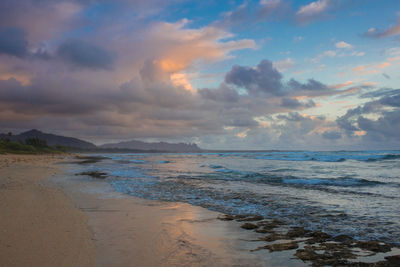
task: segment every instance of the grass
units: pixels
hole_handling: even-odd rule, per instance
[[[14,154],[58,154],[66,152],[66,148],[61,146],[57,146],[53,147],[47,145],[45,141],[37,139],[29,139],[25,140],[25,143],[21,142],[16,142],[2,139],[4,140],[0,140],[0,154],[7,154],[5,153]]]

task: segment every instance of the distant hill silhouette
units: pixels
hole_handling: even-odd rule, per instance
[[[176,152],[198,152],[203,151],[195,144],[180,143],[174,144],[176,143],[159,142],[151,143],[133,140],[132,141],[128,141],[116,143],[112,143],[106,144],[100,146],[101,148],[112,149],[127,149],[151,151],[155,151]]]
[[[37,138],[41,140],[45,140],[47,143],[47,145],[54,146],[58,145],[71,148],[88,149],[95,149],[96,145],[92,144],[92,143],[75,138],[71,137],[66,137],[42,132],[38,130],[34,129],[29,131],[24,132],[17,135],[12,135],[11,137],[6,134],[0,134],[0,139],[8,138],[12,141],[20,141],[24,142],[27,138]]]
[[[49,146],[55,146],[59,145],[64,147],[71,148],[70,151],[106,152],[116,152],[114,153],[123,152],[198,152],[202,151],[196,144],[176,143],[159,142],[151,143],[133,140],[124,142],[106,144],[99,146],[94,145],[94,144],[80,139],[41,132],[41,131],[35,129],[15,135],[9,136],[6,134],[0,134],[0,139],[8,139],[12,141],[18,141],[25,142],[26,139],[37,138],[41,140],[45,140]]]

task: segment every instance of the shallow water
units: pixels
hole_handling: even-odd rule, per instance
[[[359,239],[366,240],[377,239],[400,244],[400,151],[325,152],[295,151],[297,152],[252,152],[173,154],[105,154],[106,160],[93,164],[89,168],[93,170],[105,171],[110,174],[109,182],[118,191],[138,197],[150,199],[185,202],[221,212],[235,214],[257,214],[270,218],[278,218],[290,225],[303,226],[314,230],[319,229],[335,235],[347,234]]]

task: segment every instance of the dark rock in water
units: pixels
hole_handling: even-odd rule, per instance
[[[226,214],[217,218],[220,220],[227,221],[237,220],[236,221],[240,222],[244,222],[249,221],[247,222],[254,221],[260,221],[264,219],[264,217],[257,215],[232,215]]]
[[[100,179],[104,179],[108,177],[107,176],[108,174],[104,172],[91,171],[89,172],[83,172],[76,175],[85,175],[90,176],[94,178]]]
[[[357,257],[347,248],[342,248],[339,243],[326,243],[319,246],[305,246],[304,249],[298,249],[295,254],[295,256],[305,262],[308,261],[312,262],[312,266],[346,266],[350,264],[346,259],[353,259]],[[316,251],[324,251],[323,253],[319,252],[318,254]]]
[[[241,228],[248,230],[252,230],[257,228],[259,227],[255,224],[251,223],[243,223],[245,224],[241,225]]]
[[[293,249],[297,249],[298,247],[298,243],[296,242],[290,242],[288,243],[279,243],[275,244],[267,245],[261,248],[263,248],[267,249],[271,252],[278,251],[290,250]]]
[[[231,215],[224,215],[220,217],[218,217],[219,220],[226,221],[231,221],[235,219],[235,217]]]
[[[308,248],[309,249],[298,249],[295,254],[295,256],[303,261],[313,261],[318,259],[319,255],[313,250]]]
[[[311,231],[306,230],[302,227],[295,227],[293,228],[287,232],[286,236],[290,238],[304,237],[306,234],[307,233]]]
[[[361,241],[357,242],[357,247],[371,251],[376,252],[387,252],[391,251],[392,246],[389,245],[384,243],[381,243],[377,241]]]
[[[388,256],[384,258],[387,260],[388,264],[388,266],[400,266],[400,255],[397,255],[393,256]]]
[[[275,233],[273,233],[269,235],[261,238],[259,239],[267,242],[274,242],[272,241],[287,239],[286,235],[279,234]]]
[[[271,221],[262,221],[256,224],[261,227],[263,227],[258,231],[261,233],[266,233],[271,232],[272,229],[276,228],[284,223],[276,219],[275,219]]]
[[[100,156],[77,156],[74,158],[80,159],[78,160],[83,160],[76,163],[80,164],[87,164],[96,163],[107,158]]]
[[[312,232],[308,235],[311,237],[306,243],[311,244],[317,243],[321,243],[326,241],[332,237],[332,236],[328,234],[321,231],[314,231],[316,232]]]
[[[334,241],[348,244],[348,243],[352,243],[354,240],[353,238],[347,235],[340,235],[335,237],[334,237],[333,241],[334,239]]]
[[[264,217],[257,215],[255,216],[247,217],[245,218],[239,219],[236,221],[259,221],[264,219]]]

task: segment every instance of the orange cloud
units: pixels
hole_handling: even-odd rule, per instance
[[[329,88],[334,89],[338,89],[346,87],[351,85],[355,82],[351,81],[346,81],[346,82],[339,84],[337,84],[329,86]]]

